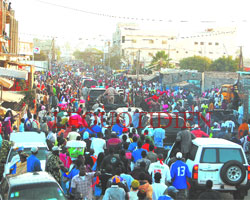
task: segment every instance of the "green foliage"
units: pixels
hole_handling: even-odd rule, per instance
[[[42,50],[41,49],[40,54],[35,54],[34,56],[34,60],[37,61],[47,61],[48,59],[48,53],[46,51]]]
[[[25,95],[24,100],[23,98],[22,103],[24,103],[30,107],[28,108],[32,108],[32,109],[34,108],[34,104],[33,101],[35,98],[35,90],[30,90],[28,91],[22,91],[21,94]]]
[[[219,58],[212,63],[209,68],[209,71],[226,71],[235,72],[237,70],[238,64],[239,63],[238,59],[233,60],[232,56],[227,56],[229,57],[222,56],[224,57]]]
[[[155,66],[155,69],[158,70],[161,68],[168,68],[170,67],[169,62],[171,59],[167,56],[169,55],[164,52],[166,51],[158,51],[155,56],[153,56],[152,60],[150,65]]]
[[[194,57],[183,58],[185,59],[180,60],[180,64],[179,64],[181,69],[183,69],[198,70],[199,72],[203,72],[208,70],[212,62],[212,60],[206,57],[196,56],[192,56]]]
[[[20,80],[19,79],[18,84],[21,89],[22,90],[26,89],[26,81],[24,80]]]
[[[90,66],[100,65],[102,64],[103,54],[103,52],[97,49],[93,48],[86,48],[88,49],[84,49],[86,50],[82,52],[78,50],[76,50],[73,54],[73,55],[75,58],[75,59],[84,61],[87,64],[92,65]]]

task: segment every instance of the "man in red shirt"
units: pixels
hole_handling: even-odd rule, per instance
[[[190,132],[193,133],[197,138],[202,137],[208,137],[210,136],[203,131],[201,130],[200,129],[198,125],[195,125],[193,130]]]

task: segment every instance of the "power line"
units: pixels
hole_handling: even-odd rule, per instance
[[[168,19],[170,20],[164,19],[144,18],[135,17],[121,16],[107,14],[90,11],[79,9],[62,5],[57,4],[49,2],[48,2],[41,0],[33,0],[44,4],[45,4],[53,6],[59,7],[70,10],[87,14],[99,16],[100,17],[104,17],[116,19],[121,19],[128,20],[141,21],[146,22],[144,21],[159,22],[166,22],[171,23],[175,22],[186,23],[191,22],[187,20],[174,20]],[[201,20],[200,23],[215,23],[218,21],[208,20]],[[240,22],[247,22],[247,20],[240,20]],[[233,20],[232,20],[229,22],[237,22]]]

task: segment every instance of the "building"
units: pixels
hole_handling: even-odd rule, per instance
[[[132,65],[139,60],[142,66],[146,66],[150,64],[153,56],[159,51],[164,51],[169,52],[170,50],[169,48],[173,41],[177,36],[175,33],[145,30],[140,29],[138,25],[134,24],[125,24],[119,23],[117,26],[116,31],[113,36],[112,46],[117,46],[120,50],[120,55],[124,58],[123,61],[126,65]]]
[[[236,44],[237,32],[236,28],[224,28],[208,29],[202,32],[187,36],[182,36],[178,33],[169,31],[168,32],[152,30],[146,30],[140,29],[138,25],[134,24],[124,24],[118,23],[116,29],[116,31],[113,35],[113,41],[112,45],[119,47],[119,53],[124,57],[124,61],[127,65],[132,64],[136,61],[140,60],[141,65],[146,66],[150,64],[153,56],[159,51],[165,51],[169,56],[173,63],[178,63],[182,59],[187,57],[198,56],[204,56],[214,60],[220,57],[229,55],[235,58],[239,53],[239,49]]]
[[[21,55],[26,56],[21,59],[23,60],[30,60],[33,56],[33,51],[34,47],[33,42],[25,42],[19,41],[18,50],[19,55]]]

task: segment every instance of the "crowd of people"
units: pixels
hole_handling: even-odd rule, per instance
[[[243,118],[242,104],[236,105],[235,100],[228,104],[216,88],[201,93],[182,89],[169,89],[158,81],[135,81],[125,75],[117,79],[113,75],[100,73],[95,69],[94,77],[101,87],[119,89],[124,89],[123,100],[127,104],[131,119],[125,118],[120,119],[114,124],[110,123],[110,115],[97,103],[96,107],[88,115],[84,104],[88,88],[82,87],[81,78],[77,70],[66,71],[63,67],[57,66],[50,72],[41,72],[36,75],[35,86],[37,93],[33,108],[28,109],[27,113],[23,118],[19,127],[12,127],[15,120],[11,110],[7,112],[4,118],[0,119],[1,147],[0,155],[2,160],[6,159],[9,150],[12,144],[9,140],[9,135],[13,132],[17,131],[21,132],[28,131],[45,132],[49,150],[46,163],[46,171],[51,174],[62,187],[65,193],[73,199],[151,199],[155,200],[162,199],[187,199],[189,186],[188,180],[192,175],[185,163],[185,159],[188,153],[191,140],[197,137],[221,137],[242,144],[246,153],[250,150],[250,138],[248,137],[249,125]],[[187,123],[177,135],[176,141],[181,143],[181,147],[169,165],[163,163],[166,156],[160,149],[164,149],[165,129],[160,127],[154,128],[139,128],[139,122],[140,118],[137,109],[134,113],[129,107],[140,107],[143,111],[152,112],[187,113],[187,119],[192,119],[191,112],[198,112],[209,121],[212,113],[215,109],[228,110],[235,109],[235,121],[226,116],[222,119],[212,118],[211,125],[199,124],[198,119],[195,117]],[[25,154],[22,147],[17,149],[19,158],[11,168],[11,174],[16,175],[28,172],[41,171],[41,163],[36,156],[39,150],[37,147],[33,147],[30,155]],[[70,157],[67,147],[68,141],[82,141],[85,145],[84,154],[77,157]],[[211,190],[212,181],[207,181],[206,195],[218,199],[219,194]],[[0,171],[3,171],[3,162],[0,162]],[[199,199],[206,199],[202,193]],[[126,123],[126,126],[119,125]]]

